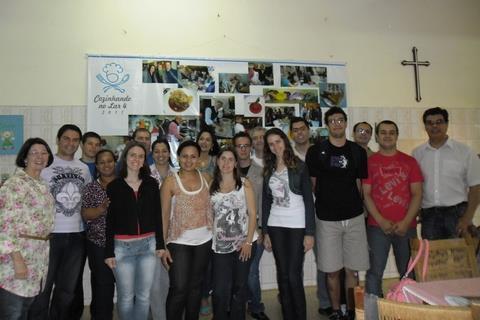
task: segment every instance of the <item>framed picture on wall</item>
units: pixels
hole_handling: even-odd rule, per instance
[[[0,115],[0,155],[13,155],[17,154],[21,147],[23,143],[23,115]]]

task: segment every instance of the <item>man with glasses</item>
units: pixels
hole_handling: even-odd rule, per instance
[[[357,271],[369,269],[368,251],[362,200],[360,191],[361,185],[360,180],[368,177],[366,151],[355,143],[346,139],[347,115],[340,107],[332,107],[325,114],[324,119],[329,131],[328,139],[313,146],[308,150],[306,159],[315,193],[316,199],[315,203],[317,216],[319,220],[316,231],[316,242],[318,246],[318,268],[327,274],[327,285],[333,310],[330,319],[344,319],[345,317],[340,310],[340,271],[345,267],[348,319],[354,319],[353,287],[358,283]]]
[[[423,238],[432,240],[454,238],[467,231],[468,226],[472,224],[473,217],[480,201],[480,160],[469,147],[450,138],[447,134],[449,118],[447,110],[437,107],[426,110],[423,115],[423,121],[429,140],[415,149],[413,155],[420,165],[424,178],[423,188],[424,192],[421,214],[421,233]]]
[[[250,156],[252,149],[252,139],[246,132],[238,132],[233,138],[234,147],[237,154],[239,171],[242,177],[247,177],[253,185],[256,199],[257,221],[261,221],[262,193],[263,176],[262,173],[263,169],[253,161]],[[258,231],[257,249],[251,263],[248,281],[249,295],[248,309],[251,317],[255,319],[268,320],[268,316],[264,312],[265,308],[263,303],[261,301],[261,291],[259,275],[259,268],[260,260],[264,250],[263,244],[262,233]],[[257,227],[261,224],[257,223]]]
[[[364,121],[365,122],[359,122],[354,125],[353,130],[353,140],[359,145],[366,150],[367,154],[367,157],[370,157],[374,152],[370,149],[368,145],[371,139],[372,135],[373,128],[372,127],[369,123]]]

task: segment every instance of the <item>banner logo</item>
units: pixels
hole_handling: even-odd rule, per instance
[[[102,70],[105,76],[105,77],[100,73],[96,75],[97,80],[105,85],[103,88],[103,92],[106,93],[108,90],[113,89],[122,93],[125,93],[126,90],[121,87],[124,84],[130,79],[130,74],[123,74],[124,70],[122,66],[116,63],[112,62],[104,66]]]

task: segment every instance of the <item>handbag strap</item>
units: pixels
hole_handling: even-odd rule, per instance
[[[429,244],[428,240],[424,239],[420,240],[419,241],[419,248],[417,253],[414,259],[410,258],[408,265],[407,271],[403,277],[404,278],[408,277],[408,276],[412,271],[420,259],[423,257],[422,282],[423,280],[424,282],[428,267],[429,249]]]

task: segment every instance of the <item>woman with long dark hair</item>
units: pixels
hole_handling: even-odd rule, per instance
[[[155,273],[151,290],[151,301],[150,308],[153,320],[162,320],[166,319],[166,303],[169,287],[169,280],[168,271],[162,263],[160,258],[157,257],[157,260],[155,269]],[[153,142],[152,147],[152,152],[154,163],[150,166],[151,174],[157,181],[160,187],[165,179],[173,174],[176,170],[173,166],[171,158],[171,151],[169,143],[166,138],[160,138]]]
[[[264,245],[267,250],[273,250],[277,271],[277,278],[282,308],[283,319],[306,320],[306,304],[303,283],[303,265],[305,253],[312,248],[314,243],[315,219],[311,182],[307,167],[300,159],[296,157],[286,134],[278,128],[272,128],[265,133],[264,164],[265,162],[262,201],[262,231],[264,235]]]
[[[190,140],[181,143],[177,151],[180,168],[179,172],[167,177],[163,182],[161,190],[163,225],[167,246],[163,259],[164,264],[169,268],[170,286],[167,300],[166,311],[168,320],[182,319],[189,320],[198,319],[200,309],[201,291],[202,280],[211,256],[212,224],[209,189],[208,185],[211,178],[206,174],[202,174],[197,168],[197,164],[200,154],[200,146],[195,142]]]
[[[150,171],[146,159],[146,151],[144,145],[135,141],[131,141],[126,146],[122,156],[119,176],[107,186],[107,194],[110,201],[106,221],[106,247],[105,262],[113,271],[117,286],[117,304],[120,320],[147,320],[150,303],[150,291],[153,279],[156,262],[155,256],[162,256],[165,251],[163,238],[159,189],[157,181],[150,176]]]
[[[82,216],[86,223],[86,236],[87,240],[86,245],[89,267],[91,271],[91,287],[92,291],[91,312],[92,318],[97,319],[112,319],[113,315],[114,279],[111,269],[104,263],[105,249],[105,234],[106,216],[110,201],[107,195],[106,189],[109,183],[115,179],[115,159],[114,154],[111,150],[103,149],[96,154],[95,159],[97,178],[86,186],[82,195]]]
[[[201,149],[201,153],[197,162],[197,167],[201,172],[205,172],[212,175],[216,164],[215,158],[218,153],[220,149],[216,137],[213,132],[207,129],[203,129],[197,136],[197,142]]]
[[[245,309],[248,289],[247,284],[251,261],[251,257],[255,254],[257,235],[255,231],[256,225],[256,212],[254,191],[252,185],[248,179],[240,177],[237,165],[237,156],[233,149],[227,148],[220,151],[217,157],[217,162],[214,172],[214,177],[210,189],[214,220],[212,248],[214,252],[213,257],[213,303],[214,319],[218,320],[227,319],[245,319]]]

